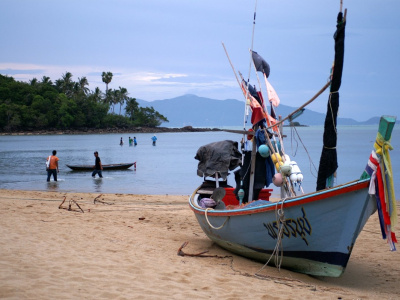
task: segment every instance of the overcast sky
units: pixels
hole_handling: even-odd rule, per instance
[[[270,80],[284,105],[298,107],[308,100],[326,83],[334,57],[332,37],[336,27],[336,17],[340,7],[340,0],[260,0],[256,1],[216,0],[108,0],[0,0],[0,73],[22,81],[48,76],[54,81],[67,72],[72,72],[74,81],[86,75],[91,91],[98,87],[105,91],[105,85],[101,79],[101,72],[109,71],[115,74],[109,87],[114,89],[120,86],[128,89],[130,97],[151,101],[172,98],[186,94],[193,94],[214,99],[244,99],[222,46],[223,41],[236,71],[241,71],[246,79],[249,75],[249,51],[252,42],[253,16],[256,7],[256,19],[253,47],[271,66]],[[383,114],[400,115],[399,77],[400,57],[400,0],[344,0],[344,7],[348,9],[345,48],[345,57],[339,117],[352,117],[360,121]],[[325,113],[328,94],[326,92],[308,108]],[[250,76],[250,83],[257,84],[254,71]]]

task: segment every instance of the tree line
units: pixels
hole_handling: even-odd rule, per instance
[[[126,88],[109,89],[108,85],[112,80],[113,74],[109,72],[102,72],[102,81],[107,85],[105,94],[97,87],[92,91],[88,88],[89,84],[86,77],[80,77],[77,81],[73,81],[71,72],[67,72],[53,83],[48,76],[43,76],[41,80],[34,78],[27,83],[14,80],[13,77],[0,75],[0,130],[4,132],[58,129],[78,130],[83,128],[96,129],[142,127],[157,127],[163,122],[168,122],[167,118],[158,112],[152,107],[140,107],[135,98],[130,97]],[[114,110],[116,104],[121,104],[118,114]],[[121,114],[121,108],[125,103],[125,115]]]

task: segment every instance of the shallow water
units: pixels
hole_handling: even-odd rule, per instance
[[[213,142],[228,139],[240,142],[242,135],[225,132],[196,132],[194,133],[158,133],[156,146],[152,146],[151,138],[154,134],[134,133],[138,141],[138,146],[128,146],[129,134],[54,135],[0,136],[0,188],[7,189],[36,190],[50,190],[66,192],[82,192],[140,194],[165,194],[188,195],[202,182],[202,178],[196,175],[198,161],[193,158],[200,146]],[[337,185],[359,178],[363,171],[375,141],[377,126],[344,126],[338,128],[338,160]],[[305,192],[315,191],[317,170],[321,153],[323,128],[318,126],[296,128],[300,139],[291,128],[283,128],[287,136],[284,140],[285,152],[297,162],[304,176],[302,186]],[[103,164],[137,162],[137,168],[117,171],[103,171],[104,179],[93,179],[90,172],[78,172],[70,170],[65,164],[94,164],[94,150],[98,151]],[[397,126],[392,133],[392,144],[395,149],[391,153],[396,188],[400,193],[400,131]],[[60,169],[57,182],[46,183],[45,161],[53,149],[57,150]],[[228,177],[228,184],[235,185],[233,174]],[[118,145],[121,135],[126,143],[122,146]],[[273,194],[278,195],[279,191],[276,187]]]

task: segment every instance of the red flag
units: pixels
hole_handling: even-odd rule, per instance
[[[247,100],[252,111],[251,122],[253,125],[267,118],[263,108],[260,104],[250,93],[247,89],[247,86],[245,82],[242,82],[242,90],[245,96],[247,95]]]

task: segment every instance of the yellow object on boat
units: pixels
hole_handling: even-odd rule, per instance
[[[275,152],[276,153],[271,154],[271,158],[272,158],[274,164],[275,164],[279,161],[280,162],[282,162],[282,158],[279,153]]]

